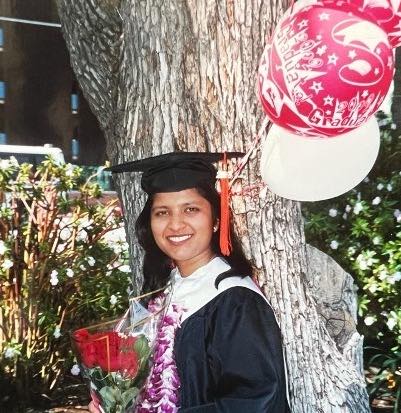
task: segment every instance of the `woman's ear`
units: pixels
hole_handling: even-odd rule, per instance
[[[215,223],[213,227],[213,232],[217,232],[217,231],[219,228],[219,219],[216,219]]]

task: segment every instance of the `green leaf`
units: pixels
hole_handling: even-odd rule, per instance
[[[137,387],[133,387],[123,392],[121,397],[121,401],[123,409],[124,410],[126,410],[136,398],[139,393],[139,389]]]
[[[102,405],[104,405],[105,409],[109,411],[115,407],[117,403],[121,402],[121,392],[118,388],[110,386],[103,386],[99,391],[100,394],[102,399]]]
[[[147,338],[143,335],[141,335],[137,337],[137,338],[134,345],[134,348],[138,355],[138,358],[142,359],[144,358],[148,358],[148,357],[150,353],[150,349],[149,344]]]

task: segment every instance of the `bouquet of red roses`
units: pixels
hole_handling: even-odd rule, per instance
[[[131,301],[130,309],[123,318],[116,320],[77,330],[72,335],[72,344],[79,363],[83,377],[88,381],[92,398],[99,403],[99,408],[105,413],[122,413],[133,411],[136,401],[149,374],[153,347],[157,332],[159,319],[163,312],[162,306],[155,312],[151,313],[137,303]]]

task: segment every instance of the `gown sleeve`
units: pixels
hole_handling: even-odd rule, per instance
[[[271,308],[261,296],[252,290],[242,287],[233,287],[220,294],[216,303],[207,318],[205,327],[206,333],[205,342],[212,380],[213,396],[213,401],[203,405],[181,409],[180,413],[287,413],[286,384],[280,331]]]

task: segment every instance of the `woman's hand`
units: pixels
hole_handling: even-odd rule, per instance
[[[101,412],[98,407],[98,404],[93,401],[91,401],[88,406],[88,409],[90,413],[101,413]]]

